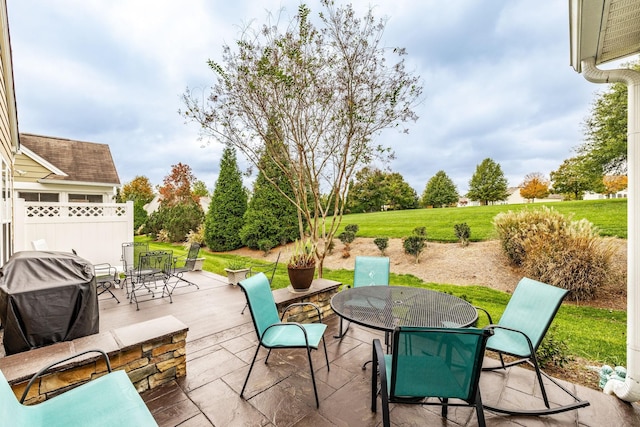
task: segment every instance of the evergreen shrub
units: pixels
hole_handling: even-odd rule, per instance
[[[356,224],[347,224],[344,229],[346,232],[350,232],[354,234],[355,236],[359,230],[359,226]]]
[[[388,244],[389,238],[387,237],[378,237],[373,240],[374,243],[380,251],[383,256],[384,256],[387,248],[388,248]]]
[[[415,257],[415,262],[418,263],[419,261],[419,257],[422,252],[426,247],[427,238],[426,227],[415,227],[412,235],[403,239],[403,246],[405,253],[411,255]]]
[[[338,235],[339,240],[346,246],[348,247],[355,239],[355,235],[353,232],[344,230],[346,231],[344,231]]]

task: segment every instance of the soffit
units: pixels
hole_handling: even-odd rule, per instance
[[[570,16],[571,65],[579,72],[581,72],[581,61],[594,56],[596,65],[623,58],[640,52],[640,0],[569,0]]]

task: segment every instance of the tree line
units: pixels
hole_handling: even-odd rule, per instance
[[[375,137],[388,128],[409,131],[405,124],[419,119],[413,109],[422,99],[422,80],[406,69],[406,50],[383,41],[386,19],[376,19],[371,8],[361,17],[349,5],[337,6],[331,0],[320,0],[321,11],[314,16],[307,5],[299,5],[297,14],[288,22],[271,17],[261,27],[245,27],[233,45],[224,45],[221,59],[207,61],[215,79],[208,92],[186,90],[180,115],[197,125],[203,139],[225,144],[218,177],[207,213],[203,212],[198,202],[207,189],[193,175],[187,165],[177,164],[159,188],[160,208],[146,219],[143,207],[154,194],[143,176],[122,187],[121,200],[134,200],[137,226],[171,240],[182,240],[187,235],[201,237],[212,250],[229,250],[244,245],[263,249],[294,239],[311,239],[320,269],[345,212],[375,212],[382,209],[408,209],[424,206],[442,207],[456,204],[460,195],[445,171],[438,171],[427,183],[420,199],[399,173],[378,170],[370,166],[378,161],[384,163],[393,155],[390,148],[375,144]],[[615,85],[595,101],[591,117],[585,123],[586,142],[548,178],[536,171],[527,175],[521,186],[521,196],[531,199],[545,197],[550,191],[579,199],[585,191],[620,187],[622,179],[603,180],[603,176],[624,176],[626,157],[626,93]],[[499,164],[489,157],[476,166],[466,197],[486,205],[507,198],[507,182]],[[259,172],[252,192],[244,190],[235,155],[240,152]]]

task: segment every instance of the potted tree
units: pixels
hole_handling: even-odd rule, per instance
[[[287,264],[290,283],[294,290],[301,291],[309,289],[313,280],[315,272],[315,244],[310,240],[303,241],[297,240],[293,245],[292,253]]]
[[[250,268],[246,266],[246,263],[240,260],[231,260],[224,269],[227,273],[228,280],[228,284],[233,285],[237,285],[239,281],[240,281],[246,278],[250,270]]]

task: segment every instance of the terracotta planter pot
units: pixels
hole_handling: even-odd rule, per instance
[[[315,266],[311,267],[303,268],[289,268],[288,273],[291,285],[296,290],[304,290],[309,289],[313,280],[315,271]]]

